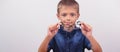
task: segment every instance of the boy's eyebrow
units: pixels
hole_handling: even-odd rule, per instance
[[[68,14],[66,12],[62,12],[64,13],[60,13],[63,14]]]

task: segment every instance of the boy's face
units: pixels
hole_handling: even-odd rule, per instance
[[[70,27],[74,25],[75,25],[76,20],[79,18],[79,14],[77,10],[77,9],[74,8],[69,6],[63,6],[59,9],[59,13],[57,14],[58,18],[62,23],[64,26],[65,27]]]

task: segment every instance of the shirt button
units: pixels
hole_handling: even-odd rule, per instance
[[[69,36],[67,39],[69,40]]]
[[[69,52],[69,49],[67,49],[67,52]]]

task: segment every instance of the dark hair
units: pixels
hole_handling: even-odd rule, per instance
[[[58,3],[57,7],[57,11],[59,14],[59,9],[63,6],[69,6],[74,8],[77,9],[78,14],[79,12],[79,4],[74,0],[62,0]]]

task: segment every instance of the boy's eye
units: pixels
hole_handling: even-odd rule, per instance
[[[75,14],[73,13],[70,14],[71,16],[75,16]]]
[[[61,15],[65,17],[67,14],[65,13]]]

